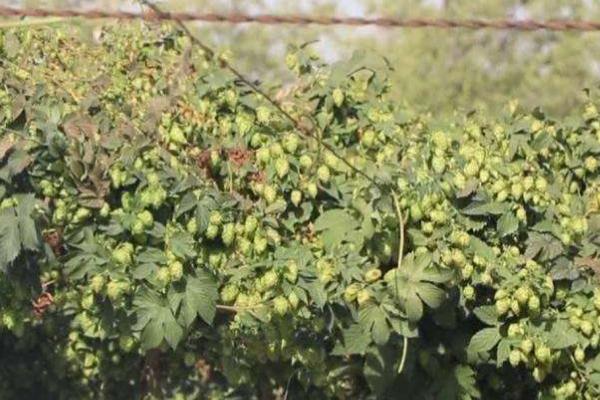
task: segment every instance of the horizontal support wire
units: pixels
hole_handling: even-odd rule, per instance
[[[32,8],[19,8],[4,6],[0,6],[0,16],[9,17],[54,17],[73,18],[78,17],[92,19],[109,18],[130,20],[135,19],[140,19],[152,21],[167,20],[174,20],[183,22],[198,21],[213,23],[246,24],[250,23],[268,25],[309,25],[332,26],[374,26],[384,28],[395,28],[480,29],[511,30],[529,31],[540,30],[563,31],[600,31],[600,21],[572,20],[535,20],[525,19],[521,20],[499,19],[443,19],[379,17],[372,18],[358,17],[314,16],[296,14],[282,15],[264,14],[218,13],[174,12],[164,11],[160,14],[152,11],[144,12],[136,12],[115,10],[109,11],[95,9],[83,10]]]

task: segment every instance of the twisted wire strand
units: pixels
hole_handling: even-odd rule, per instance
[[[109,11],[96,9],[83,10],[33,8],[20,8],[4,6],[0,6],[0,16],[11,17],[56,17],[73,18],[78,17],[91,19],[110,18],[129,20],[134,19],[140,19],[152,21],[173,20],[184,22],[195,21],[214,23],[245,24],[250,23],[268,25],[310,25],[333,26],[373,26],[385,28],[399,28],[476,29],[513,30],[528,31],[541,30],[562,31],[600,31],[600,21],[572,20],[551,20],[469,19],[460,20],[437,18],[413,18],[377,17],[372,18],[360,17],[345,17],[292,14],[284,15],[264,14],[218,13],[174,12],[164,11],[157,13],[153,11],[141,12],[114,10]]]

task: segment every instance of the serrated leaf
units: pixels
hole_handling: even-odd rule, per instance
[[[517,231],[518,227],[518,220],[515,215],[511,212],[507,212],[500,217],[497,224],[497,230],[500,237],[503,237],[511,234]]]
[[[208,324],[212,324],[216,311],[216,302],[218,298],[218,290],[216,282],[211,275],[203,271],[198,271],[195,276],[188,276],[184,295],[181,306],[181,311],[186,325],[190,326],[197,314]]]
[[[509,210],[510,206],[506,203],[494,202],[489,203],[473,203],[460,211],[465,215],[478,216],[495,215],[499,215],[503,214]]]
[[[479,320],[486,324],[491,326],[495,326],[499,324],[498,318],[498,314],[495,307],[496,306],[481,306],[476,308],[473,312],[477,316]]]
[[[500,367],[509,357],[509,356],[511,349],[511,343],[510,341],[506,339],[502,339],[499,343],[497,350],[496,357],[496,363],[497,367]]]
[[[376,344],[381,345],[387,343],[391,332],[387,320],[387,313],[379,306],[374,304],[370,304],[359,311],[359,322],[363,327],[366,332],[371,332],[373,340]]]
[[[545,332],[546,344],[552,349],[561,349],[569,347],[577,344],[578,340],[577,341],[578,334],[566,321],[562,320],[558,320],[551,324],[548,324]]]
[[[195,246],[194,248],[195,242],[193,236],[187,232],[175,232],[171,237],[169,241],[170,250],[178,257],[183,259],[190,258],[196,256]]]
[[[13,208],[9,208],[4,210],[0,211],[0,268],[5,268],[10,263],[15,260],[19,254],[21,247],[18,220]]]
[[[315,230],[321,233],[321,238],[326,249],[331,249],[348,240],[351,233],[360,227],[359,222],[345,210],[341,209],[334,209],[323,212],[315,221],[314,226]]]
[[[468,352],[473,354],[482,352],[486,352],[490,350],[497,344],[501,337],[498,327],[491,327],[489,328],[485,328],[476,333],[471,339],[468,346]]]
[[[369,333],[365,331],[361,324],[353,324],[342,331],[343,342],[343,346],[337,349],[337,354],[341,355],[360,354],[364,354],[367,350],[368,347],[371,342],[371,338]]]
[[[489,261],[493,260],[495,259],[495,255],[491,247],[484,242],[478,238],[474,236],[472,236],[469,241],[469,247],[474,254],[479,256]]]
[[[166,300],[158,294],[147,288],[142,288],[137,294],[134,299],[134,303],[137,320],[134,329],[141,330],[142,348],[146,350],[159,346],[163,339],[173,348],[177,346],[183,335],[183,330],[176,321],[175,316]]]

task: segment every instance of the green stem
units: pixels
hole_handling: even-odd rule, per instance
[[[403,339],[403,347],[401,359],[400,364],[398,370],[398,374],[401,374],[404,368],[408,350],[408,340],[406,336],[404,336]]]
[[[394,280],[395,284],[396,297],[399,298],[399,294],[398,277],[402,266],[404,247],[404,221],[403,216],[398,197],[396,193],[392,191],[392,196],[395,208],[396,214],[399,224],[399,242],[398,257],[397,268]],[[408,340],[405,335],[403,338],[403,346],[401,360],[398,370],[398,374],[401,374],[404,368],[405,363],[408,349]]]

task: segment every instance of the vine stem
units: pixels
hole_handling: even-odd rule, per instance
[[[396,192],[392,191],[392,196],[399,225],[399,240],[398,259],[396,272],[394,280],[395,284],[396,297],[399,298],[399,293],[398,276],[400,272],[402,266],[404,247],[404,223],[403,214],[401,209],[399,200],[398,196]],[[408,350],[408,339],[405,335],[403,338],[403,346],[401,360],[400,364],[398,368],[398,374],[401,374],[404,368]]]
[[[398,374],[402,374],[405,364],[408,351],[408,339],[405,335],[403,338],[403,347],[400,364],[398,368]]]

